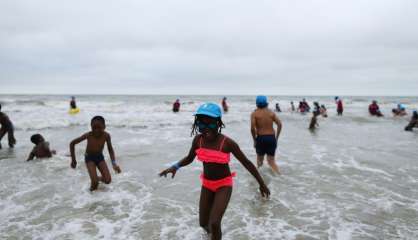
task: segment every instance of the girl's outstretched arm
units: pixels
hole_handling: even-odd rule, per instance
[[[259,184],[260,186],[260,191],[262,196],[265,197],[269,197],[270,193],[270,191],[266,185],[265,185],[264,181],[258,171],[254,165],[244,154],[236,142],[229,138],[226,140],[230,143],[228,144],[231,149],[232,154],[236,157],[239,162],[253,175]]]
[[[197,147],[197,143],[200,136],[200,134],[193,139],[192,145],[189,151],[188,155],[178,162],[169,168],[166,169],[159,173],[160,178],[161,177],[163,176],[165,177],[170,173],[172,174],[172,178],[174,178],[175,175],[177,170],[182,167],[185,166],[186,166],[193,162],[194,159],[196,155],[195,150],[196,152]]]
[[[76,163],[75,152],[75,145],[87,139],[89,133],[87,133],[71,141],[70,146],[70,152],[72,161],[71,162],[71,166],[72,168],[76,168],[77,162]]]

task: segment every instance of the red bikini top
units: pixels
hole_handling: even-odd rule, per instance
[[[226,153],[221,151],[223,147],[226,137],[223,138],[221,144],[219,148],[219,150],[208,149],[206,148],[202,148],[202,138],[201,136],[199,144],[199,148],[195,151],[197,156],[198,160],[202,162],[209,163],[228,164],[230,161],[230,153]]]

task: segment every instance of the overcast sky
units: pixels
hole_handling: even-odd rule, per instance
[[[182,0],[159,1],[155,0],[74,0],[68,1],[46,0],[0,0],[0,93],[56,93],[171,94],[257,94],[300,95],[418,95],[418,1],[414,0],[260,0],[256,1],[234,0],[212,0],[208,1]]]

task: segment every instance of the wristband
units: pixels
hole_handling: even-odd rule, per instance
[[[112,164],[112,165],[116,165],[116,161],[115,160],[111,160]]]
[[[176,171],[181,168],[180,164],[178,162],[173,165],[171,167],[175,169]]]

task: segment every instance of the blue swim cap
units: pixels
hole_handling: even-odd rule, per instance
[[[260,95],[256,97],[256,106],[262,108],[267,106],[267,104],[268,106],[267,97],[263,95]]]
[[[213,103],[205,103],[198,108],[194,115],[205,115],[210,117],[217,118],[222,116],[221,109],[217,104]]]

